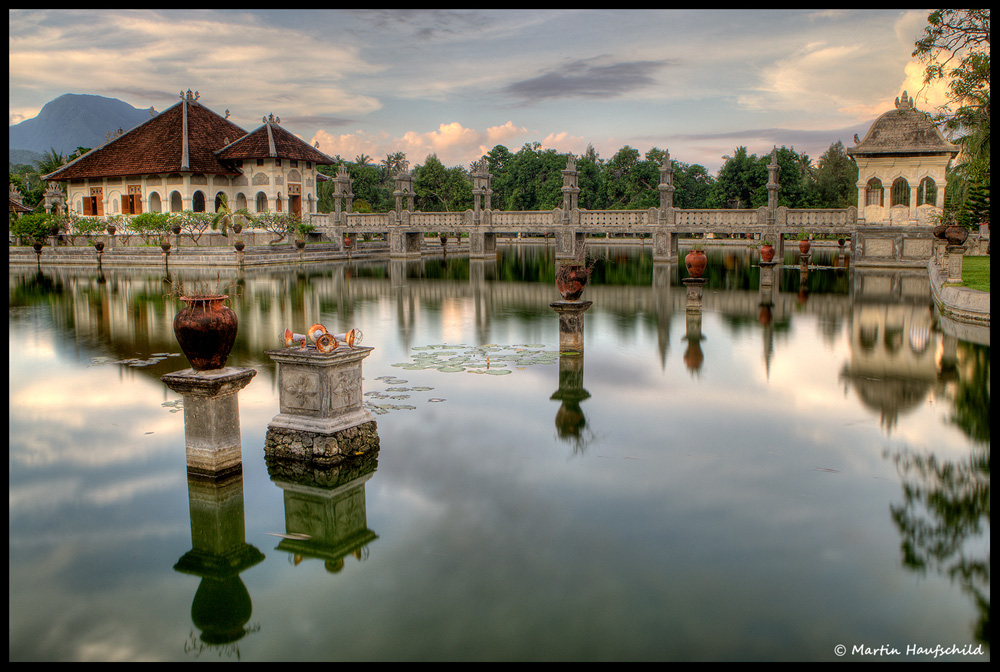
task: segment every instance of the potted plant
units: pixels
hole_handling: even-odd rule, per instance
[[[203,288],[198,288],[188,291],[180,284],[173,293],[186,305],[175,317],[173,325],[175,336],[181,349],[195,371],[210,371],[224,368],[235,341],[238,329],[238,320],[236,314],[224,302],[230,298],[218,286],[214,292]]]
[[[229,206],[227,197],[224,194],[219,196],[219,203],[215,215],[211,221],[211,226],[213,230],[220,228],[222,233],[226,234],[228,228],[231,228],[235,234],[241,233],[243,228],[243,222],[251,220],[253,216],[244,208],[234,210]]]
[[[811,245],[809,238],[809,234],[805,231],[804,227],[800,227],[800,232],[798,236],[798,244],[799,250],[801,254],[806,254],[809,252]]]
[[[701,278],[707,265],[707,257],[700,243],[695,242],[685,258],[685,265],[690,277],[695,278]]]
[[[294,225],[294,230],[296,234],[295,244],[298,249],[303,249],[309,234],[315,232],[315,227],[311,224],[301,221],[297,221]]]
[[[763,236],[760,251],[760,260],[763,262],[772,262],[775,254],[775,251],[773,245],[769,236]]]

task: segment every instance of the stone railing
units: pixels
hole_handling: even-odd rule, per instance
[[[766,216],[766,207],[754,210],[720,210],[708,209],[674,210],[674,226],[681,227],[713,227],[717,226],[734,227],[761,226],[765,224]]]
[[[654,218],[650,222],[649,211],[645,210],[599,210],[593,211],[581,210],[579,222],[583,226],[606,227],[643,226],[657,223]]]

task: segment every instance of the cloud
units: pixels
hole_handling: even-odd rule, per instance
[[[667,60],[653,61],[625,61],[607,64],[597,64],[595,59],[579,59],[534,77],[510,84],[502,89],[502,93],[524,102],[531,102],[544,99],[582,97],[590,98],[615,97],[656,83],[653,73],[675,62]]]
[[[309,143],[319,142],[321,151],[331,156],[338,155],[349,161],[361,153],[376,157],[403,150],[412,164],[422,164],[430,154],[435,154],[445,166],[468,166],[499,144],[507,146],[515,151],[535,133],[508,121],[501,125],[489,127],[483,131],[465,127],[459,122],[442,123],[436,130],[426,132],[408,131],[400,136],[393,136],[387,133],[372,135],[360,130],[349,133],[335,135],[323,130],[316,133]],[[567,132],[553,132],[545,136],[541,143],[543,149],[554,149],[559,152],[581,152],[586,144],[584,137],[571,135]]]

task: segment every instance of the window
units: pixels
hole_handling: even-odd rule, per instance
[[[129,185],[127,188],[127,195],[122,196],[122,214],[138,215],[142,213],[142,189],[141,185]]]
[[[917,193],[917,205],[935,205],[937,200],[936,185],[933,179],[927,177],[920,182]]]
[[[891,205],[896,206],[900,205],[905,206],[910,206],[910,189],[908,183],[904,178],[900,177],[893,182],[891,189]]]
[[[84,199],[84,216],[104,216],[103,199],[103,187],[92,187],[90,190],[90,196]]]
[[[877,178],[872,178],[868,183],[866,189],[866,196],[865,205],[868,206],[874,205],[883,206],[884,202],[884,190],[881,181]]]

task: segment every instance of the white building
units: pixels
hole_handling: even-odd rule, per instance
[[[282,128],[273,116],[264,119],[261,127],[250,133],[198,103],[196,95],[188,91],[177,104],[130,131],[93,150],[46,176],[45,180],[65,182],[68,210],[84,216],[98,216],[182,211],[215,212],[223,194],[234,209],[245,208],[251,212],[291,212],[305,218],[317,211],[317,181],[327,178],[316,171],[319,165],[334,164],[334,160]]]

